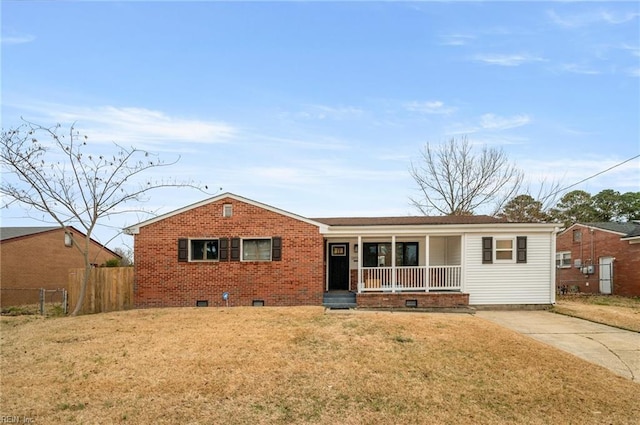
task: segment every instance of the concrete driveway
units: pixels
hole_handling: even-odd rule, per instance
[[[481,311],[476,311],[476,316],[510,329],[577,356],[583,359],[607,368],[617,374],[640,383],[640,333],[628,331],[579,319],[545,311]]]

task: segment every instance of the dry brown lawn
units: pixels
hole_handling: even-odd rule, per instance
[[[34,418],[33,423],[134,424],[264,424],[269,423],[372,424],[637,424],[640,417],[639,385],[568,354],[469,315],[365,312],[359,313],[327,313],[321,308],[201,308],[140,310],[69,318],[1,317],[1,415]]]
[[[638,332],[640,332],[640,297],[633,298],[610,295],[598,295],[576,294],[572,295],[558,296],[557,303],[553,309],[555,312],[585,319],[592,321]]]

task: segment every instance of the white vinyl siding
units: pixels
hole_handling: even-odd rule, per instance
[[[548,304],[553,303],[550,278],[552,265],[555,259],[555,254],[550,252],[550,239],[552,235],[548,233],[538,233],[532,234],[521,233],[512,235],[469,234],[465,238],[465,281],[464,292],[470,293],[470,305],[499,304]],[[498,262],[491,264],[482,264],[482,236],[493,236],[496,240],[513,238],[514,241],[517,236],[527,236],[527,263],[505,262]]]

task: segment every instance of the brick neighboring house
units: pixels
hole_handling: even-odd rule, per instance
[[[68,231],[75,239],[86,237],[83,233],[72,227],[65,228],[59,227],[1,227],[0,232],[0,282],[1,294],[0,303],[3,307],[8,306],[37,303],[39,295],[37,289],[41,288],[50,289],[68,289],[69,268],[79,268],[84,267],[83,256],[75,247],[67,246],[66,235]],[[121,257],[97,242],[92,240],[90,251],[93,263],[102,264],[108,260]]]
[[[270,306],[322,305],[330,294],[349,294],[357,306],[379,307],[484,305],[491,304],[553,304],[555,300],[555,270],[554,263],[556,224],[511,223],[489,216],[436,217],[307,218],[233,194],[225,193],[126,228],[125,232],[134,236],[135,268],[135,307],[214,306],[265,305]]]
[[[640,296],[640,221],[623,223],[604,222],[592,223],[576,223],[559,234],[557,238],[556,249],[557,285],[569,290],[590,293],[612,294],[628,296]]]

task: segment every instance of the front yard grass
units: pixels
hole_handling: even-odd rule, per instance
[[[557,304],[552,308],[555,312],[629,330],[640,332],[640,297],[625,297],[610,295],[575,294],[571,295],[557,296]]]
[[[640,406],[637,402],[638,384],[563,352],[470,315],[370,312],[329,314],[319,307],[281,308],[215,308],[151,309],[64,318],[0,317],[0,366],[1,374],[0,415],[33,418],[33,423],[149,424],[189,423],[215,424],[338,424],[549,424],[635,424],[640,416]]]

